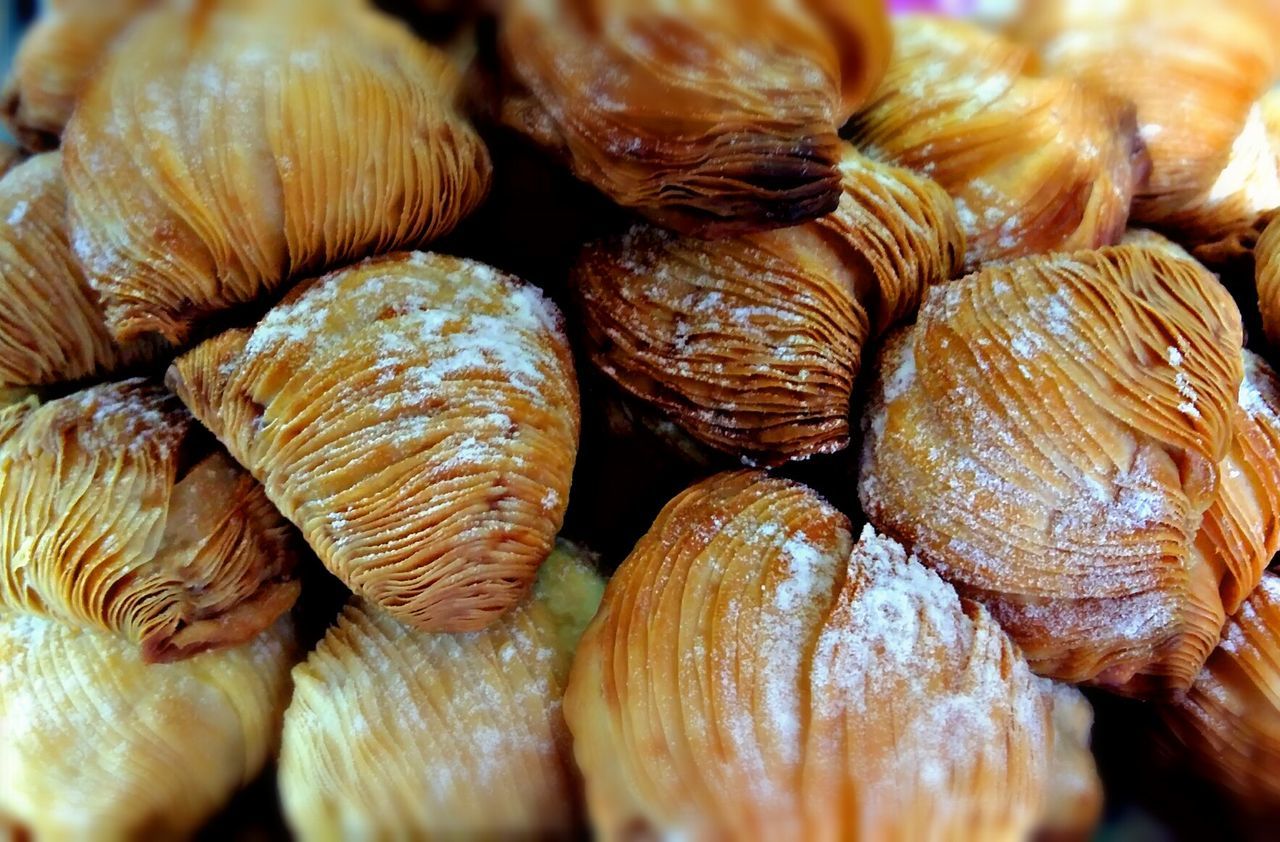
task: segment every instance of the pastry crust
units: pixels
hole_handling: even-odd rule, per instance
[[[553,545],[567,505],[579,429],[578,395],[570,351],[555,307],[529,285],[473,261],[422,253],[378,257],[301,285],[252,329],[229,330],[180,357],[170,369],[167,382],[194,414],[263,485],[272,501],[299,529],[327,567],[356,592],[402,620],[429,631],[467,631],[482,628],[521,599]]]
[[[272,293],[288,280],[371,254],[417,245],[447,233],[485,196],[491,174],[487,150],[455,106],[460,81],[447,56],[414,37],[403,25],[351,0],[226,0],[167,4],[133,26],[86,89],[67,128],[63,152],[75,249],[102,300],[109,328],[119,341],[152,334],[181,345],[199,324],[219,312]]]
[[[289,696],[288,671],[296,653],[292,625],[284,618],[245,646],[200,655],[177,664],[146,664],[131,645],[111,635],[73,628],[48,619],[11,611],[0,613],[0,766],[6,777],[0,792],[0,834],[16,839],[187,839],[239,789],[258,775],[277,745],[281,717]]]
[[[468,635],[429,634],[404,625],[367,603],[353,602],[303,665],[294,670],[296,690],[285,720],[280,777],[281,794],[291,829],[301,840],[424,838],[563,838],[576,829],[577,781],[560,702],[576,642],[598,605],[604,584],[584,552],[562,541],[542,567],[532,595],[484,631]]]
[[[500,13],[500,46],[511,87],[502,104],[503,120],[566,160],[574,173],[622,205],[637,210],[659,224],[689,233],[716,235],[790,225],[833,211],[839,198],[839,128],[877,86],[888,60],[890,40],[884,4],[870,0],[745,0],[724,4],[638,0],[591,0],[587,2],[511,0]]]
[[[192,454],[191,418],[171,395],[144,380],[101,385],[41,405],[33,396],[0,408],[0,599],[0,611],[33,612],[76,625],[111,632],[138,646],[147,662],[179,660],[208,649],[240,645],[270,625],[294,603],[300,588],[292,573],[296,561],[290,529],[266,498],[261,488],[223,453]]]

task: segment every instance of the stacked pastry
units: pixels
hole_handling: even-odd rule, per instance
[[[958,20],[889,16],[881,2],[636,0],[430,4],[435,15],[493,16],[441,49],[364,0],[151,0],[52,4],[20,48],[2,111],[28,153],[0,183],[0,518],[0,827],[14,837],[189,837],[273,760],[287,825],[305,839],[545,836],[876,839],[1087,837],[1101,813],[1102,790],[1089,747],[1092,708],[1075,684],[1154,701],[1162,732],[1196,768],[1254,806],[1280,807],[1280,594],[1267,568],[1280,545],[1280,382],[1246,340],[1239,305],[1197,257],[1259,232],[1247,310],[1280,335],[1280,227],[1265,227],[1280,199],[1269,99],[1280,16],[1263,0],[1232,0],[1195,50],[1178,50],[1198,29],[1189,3],[1037,4],[1000,35]],[[470,257],[466,243],[521,235],[501,228],[450,238],[505,175],[466,108],[488,134],[513,133],[544,153],[540,166],[581,179],[625,220],[611,236],[582,243],[565,281],[570,320],[540,288]],[[604,407],[619,407],[678,448],[651,469],[696,463],[703,476],[672,498],[636,502],[648,525],[611,578],[567,523],[581,430]],[[350,592],[336,617],[309,601],[321,568]],[[572,491],[621,507],[627,475]],[[579,392],[574,350],[598,373],[601,389]],[[296,605],[328,625],[316,642],[298,631]],[[1170,103],[1167,78],[1215,87]]]

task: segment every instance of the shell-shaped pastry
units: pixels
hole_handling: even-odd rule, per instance
[[[294,603],[300,587],[293,577],[295,558],[288,527],[257,484],[220,450],[203,457],[190,453],[192,420],[174,397],[155,384],[134,380],[94,387],[41,405],[33,396],[0,408],[0,611],[35,612],[73,624],[113,632],[140,646],[144,661],[175,661],[207,649],[239,645],[269,626]]]
[[[953,196],[968,242],[968,263],[971,268],[987,260],[1114,244],[1125,230],[1132,196],[1148,168],[1131,105],[1096,93],[1068,77],[1036,76],[1033,58],[1026,49],[966,22],[925,16],[908,16],[894,20],[894,56],[882,85],[850,125],[854,141],[865,153],[917,170],[935,180]]]
[[[1280,574],[1268,573],[1241,609],[1227,624],[1221,642],[1188,692],[1169,705],[1162,706],[1162,718],[1169,731],[1186,747],[1198,770],[1208,779],[1231,791],[1252,808],[1280,809]]]
[[[253,329],[235,329],[205,342],[175,361],[167,381],[192,411],[265,486],[267,495],[299,529],[325,565],[357,593],[399,618],[431,632],[481,629],[521,599],[553,545],[566,508],[579,431],[578,387],[558,311],[535,288],[474,261],[423,253],[401,253],[372,259],[297,287]]]
[[[750,471],[714,476],[672,499],[608,584],[601,608],[579,644],[564,704],[594,826],[603,839],[620,839],[639,829],[693,839],[828,839],[1023,838],[1039,817],[1052,747],[1047,696],[1007,636],[981,606],[962,602],[950,586],[869,528],[854,547],[846,518],[805,487]]]
[[[1271,83],[1277,60],[1275,15],[1264,0],[1222,0],[1208,9],[1198,0],[1121,0],[1081,3],[1070,0],[1047,0],[1024,4],[1025,12],[1012,28],[1013,35],[1037,47],[1046,69],[1076,76],[1095,88],[1135,103],[1140,134],[1151,156],[1150,181],[1136,194],[1132,214],[1137,221],[1161,226],[1186,209],[1202,202],[1224,168],[1252,108]]]
[[[779,462],[842,449],[848,444],[850,402],[864,346],[895,321],[917,309],[923,288],[950,278],[960,267],[965,245],[951,201],[936,184],[902,169],[869,161],[847,146],[841,163],[842,195],[836,212],[800,226],[718,240],[683,237],[642,225],[621,238],[589,247],[573,272],[592,360],[627,392],[654,405],[696,439],[715,448],[762,463]]]
[[[274,291],[287,280],[373,253],[413,246],[444,234],[478,203],[487,189],[491,166],[485,147],[455,107],[460,81],[447,56],[414,37],[402,24],[352,0],[229,0],[217,3],[169,3],[132,26],[83,94],[63,140],[74,248],[102,300],[109,328],[119,340],[154,333],[178,345],[208,316]]]
[[[1276,214],[1263,230],[1256,243],[1254,251],[1258,305],[1264,330],[1268,340],[1272,347],[1280,348],[1280,214]]]
[[[532,596],[482,632],[460,635],[422,632],[402,624],[369,604],[352,603],[305,663],[294,670],[296,689],[285,719],[279,786],[290,827],[303,840],[443,838],[563,838],[575,828],[578,801],[576,776],[560,703],[578,637],[594,614],[605,585],[588,558],[574,546],[561,543],[541,568]]]
[[[53,620],[16,612],[0,613],[0,770],[4,770],[4,786],[0,788],[0,835],[14,839],[180,839],[189,837],[241,787],[256,777],[274,751],[290,689],[289,672],[296,650],[292,625],[284,618],[244,646],[203,654],[176,664],[147,665],[131,645],[113,636],[70,627]]]
[[[0,97],[0,113],[12,133],[26,148],[38,151],[55,148],[81,91],[120,33],[140,13],[157,0],[45,0],[40,17],[22,37]]]
[[[927,292],[916,325],[887,342],[866,419],[859,495],[871,523],[906,544],[962,592],[985,603],[1023,649],[1037,672],[1070,682],[1090,681],[1137,694],[1188,687],[1219,637],[1226,601],[1247,588],[1243,563],[1218,564],[1198,553],[1196,536],[1219,488],[1220,464],[1233,447],[1242,374],[1240,316],[1232,300],[1211,274],[1174,245],[1150,235],[1140,243],[989,265],[978,273]]]
[[[78,380],[97,374],[104,374],[146,357],[152,350],[151,343],[136,342],[124,347],[117,345],[108,331],[96,298],[71,247],[66,224],[66,193],[61,172],[61,155],[54,152],[31,157],[0,178],[0,299],[6,302],[0,313],[0,384],[39,385]]]
[[[709,3],[698,0],[591,0],[587,2],[513,0],[504,5],[500,25],[500,46],[512,88],[502,104],[502,119],[566,159],[574,173],[622,205],[636,209],[659,224],[689,233],[720,234],[790,225],[825,214],[836,207],[840,190],[838,129],[881,81],[891,45],[884,4],[873,0],[795,0],[743,0],[733,3]]]
[[[1090,746],[1094,718],[1093,709],[1086,697],[1078,689],[1056,682],[1048,682],[1047,689],[1052,708],[1053,736],[1053,750],[1045,809],[1038,826],[1037,838],[1059,840],[1092,838],[1102,813],[1103,801],[1102,785]]]

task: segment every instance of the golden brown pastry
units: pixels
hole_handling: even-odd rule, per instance
[[[154,343],[134,342],[124,346],[116,345],[107,329],[95,296],[71,247],[66,226],[66,196],[58,151],[31,157],[0,178],[0,299],[6,303],[0,310],[0,384],[42,385],[81,379],[110,372],[146,358],[154,351]]]
[[[917,324],[888,341],[867,415],[860,496],[871,523],[908,545],[964,594],[982,600],[1021,646],[1037,672],[1070,682],[1088,681],[1138,695],[1188,687],[1216,642],[1227,611],[1255,583],[1274,541],[1274,510],[1265,529],[1235,521],[1246,512],[1272,509],[1274,465],[1242,465],[1268,449],[1275,435],[1241,428],[1242,336],[1237,307],[1212,275],[1170,242],[1148,234],[1141,242],[1080,253],[999,263],[926,294]],[[1231,500],[1215,504],[1220,487],[1230,490]]]
[[[106,56],[117,37],[142,11],[155,4],[157,0],[44,0],[40,17],[22,37],[0,97],[0,112],[13,135],[28,149],[39,151],[55,148],[81,91]]]
[[[588,557],[572,545],[561,543],[540,569],[532,596],[484,631],[467,635],[432,634],[411,629],[368,604],[352,603],[305,663],[294,670],[296,689],[285,719],[280,775],[281,795],[291,829],[302,840],[466,838],[564,838],[577,826],[577,782],[560,702],[577,639],[597,608],[604,585]]]
[[[173,396],[144,380],[131,380],[95,387],[42,404],[34,396],[0,407],[0,611],[32,612],[81,626],[110,631],[139,646],[146,662],[177,660],[208,649],[239,645],[268,627],[295,602],[299,587],[293,576],[295,557],[288,528],[258,485],[220,450],[203,456],[191,436],[192,420]]]
[[[1222,641],[1189,691],[1161,710],[1167,729],[1185,747],[1200,773],[1236,795],[1253,810],[1280,809],[1280,574],[1268,573],[1237,615],[1227,622]]]
[[[649,831],[692,839],[1022,839],[1040,816],[1052,750],[1048,697],[1013,645],[983,608],[960,600],[952,588],[869,527],[853,547],[847,520],[805,487],[750,471],[714,476],[672,499],[606,587],[604,601],[578,647],[564,704],[595,830],[607,841]]]
[[[1262,322],[1268,341],[1272,347],[1280,348],[1280,214],[1273,216],[1257,240],[1254,251],[1258,304]]]
[[[1039,821],[1036,838],[1044,840],[1091,839],[1101,818],[1103,803],[1102,785],[1090,746],[1094,718],[1093,709],[1086,697],[1075,688],[1055,682],[1046,682],[1043,686],[1049,695],[1052,711],[1053,735],[1053,752],[1044,812]]]
[[[169,4],[134,25],[86,89],[65,134],[64,160],[75,249],[102,300],[110,330],[120,341],[155,333],[178,345],[208,316],[271,292],[290,279],[370,254],[418,244],[446,233],[478,203],[488,187],[490,165],[486,149],[455,107],[459,81],[446,56],[413,36],[403,25],[353,0],[219,0]]]
[[[836,131],[865,100],[881,79],[891,48],[884,4],[873,0],[740,0],[734,3],[640,0],[509,0],[500,16],[500,47],[512,88],[502,105],[502,119],[566,160],[574,173],[626,207],[634,208],[659,224],[692,233],[719,234],[794,224],[833,211],[840,196],[840,146]]]
[[[1088,85],[1135,103],[1142,138],[1151,154],[1152,168],[1148,184],[1136,195],[1132,214],[1136,220],[1171,230],[1189,226],[1194,233],[1196,209],[1209,202],[1211,189],[1221,176],[1256,104],[1273,80],[1279,55],[1274,46],[1280,19],[1264,0],[1223,0],[1209,7],[1197,0],[1117,0],[1105,3],[1048,0],[1024,5],[1025,11],[1012,27],[1013,35],[1037,47],[1048,70],[1080,77]],[[1218,199],[1230,192],[1226,183],[1220,187]]]
[[[628,393],[653,404],[700,442],[759,463],[780,462],[843,449],[849,441],[849,405],[865,344],[918,306],[923,287],[949,279],[960,267],[965,245],[951,201],[937,185],[906,170],[869,161],[847,145],[840,165],[842,192],[839,209],[825,217],[796,227],[712,241],[672,235],[651,226],[637,227],[622,238],[588,247],[574,272],[591,358]]]
[[[967,22],[926,16],[905,16],[894,21],[895,53],[883,83],[851,125],[853,141],[866,153],[921,172],[935,180],[954,197],[968,241],[968,267],[994,259],[1094,247],[1116,242],[1125,229],[1131,198],[1145,176],[1147,165],[1131,105],[1096,93],[1068,77],[1040,76],[1031,51]]]
[[[290,689],[288,674],[296,649],[291,624],[284,618],[244,646],[203,654],[177,664],[145,664],[134,647],[112,635],[74,628],[52,620],[18,612],[0,612],[0,764],[5,784],[0,789],[0,836],[15,839],[163,840],[188,838],[241,787],[256,777],[274,751]]]
[[[552,547],[567,505],[579,427],[578,393],[570,353],[557,310],[534,288],[477,262],[425,253],[399,253],[365,261],[297,287],[254,328],[233,330],[207,341],[176,361],[167,380],[190,409],[265,486],[267,495],[300,530],[326,566],[355,591],[400,619],[432,632],[481,629],[522,598]]]
[[[0,176],[4,175],[24,160],[24,153],[20,148],[13,144],[6,142],[0,141]]]

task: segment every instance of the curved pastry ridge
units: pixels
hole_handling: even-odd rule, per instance
[[[288,672],[296,651],[292,625],[284,618],[244,646],[203,654],[176,664],[147,664],[132,646],[114,636],[70,627],[51,619],[15,612],[0,613],[0,769],[5,769],[5,786],[0,788],[0,830],[21,838],[100,839],[187,838],[261,771],[276,747],[281,718],[289,696]]]
[[[1262,322],[1269,344],[1273,347],[1280,347],[1280,220],[1279,213],[1263,229],[1254,246],[1256,284],[1259,310]]]
[[[371,259],[296,288],[252,330],[237,330],[213,338],[177,360],[168,375],[169,385],[265,487],[267,495],[300,530],[324,563],[356,592],[399,618],[428,630],[464,631],[482,628],[521,599],[552,546],[566,507],[578,439],[578,397],[570,352],[556,309],[531,286],[473,261],[423,253],[399,254]]]
[[[33,397],[0,410],[0,605],[118,634],[139,646],[148,662],[178,660],[208,649],[239,645],[264,630],[292,605],[300,588],[292,576],[295,557],[288,528],[257,485],[221,451],[197,458],[187,451],[191,419],[172,395],[146,381],[132,380],[92,388],[42,405]]]
[[[371,253],[416,245],[446,233],[481,201],[488,187],[491,163],[483,144],[455,107],[460,81],[445,55],[413,37],[402,25],[350,0],[236,2],[168,5],[138,21],[87,88],[66,133],[64,152],[74,246],[102,300],[110,329],[119,340],[153,333],[179,345],[211,315],[278,290],[287,280]],[[351,132],[353,124],[377,128]]]
[[[673,498],[606,587],[604,602],[578,647],[564,707],[586,783],[591,818],[600,833],[611,839],[635,830],[687,834],[692,838],[914,838],[971,829],[983,838],[1014,838],[1028,830],[1040,808],[1051,740],[1046,697],[1011,642],[982,608],[962,602],[952,589],[891,542],[867,530],[854,547],[846,519],[805,487],[750,471],[714,476]]]
[[[801,226],[711,241],[671,234],[650,226],[638,226],[621,238],[588,247],[573,272],[593,361],[627,392],[656,406],[700,442],[766,465],[844,448],[849,440],[849,407],[864,345],[917,307],[924,288],[955,275],[963,256],[964,240],[950,200],[937,185],[902,169],[870,161],[846,146],[841,162],[842,190],[839,207],[831,214]]]
[[[290,826],[302,839],[381,838],[567,834],[575,827],[577,796],[568,735],[561,712],[561,698],[576,643],[598,604],[604,583],[581,550],[562,541],[541,568],[531,596],[484,631],[466,635],[431,634],[406,627],[369,604],[353,602],[303,665],[295,669],[296,694],[285,718],[280,787]]]
[[[1137,694],[1187,686],[1217,639],[1232,588],[1230,569],[1216,569],[1193,549],[1202,520],[1218,494],[1220,465],[1232,448],[1242,375],[1240,315],[1223,287],[1179,248],[1152,236],[1147,242],[996,265],[928,293],[917,324],[888,341],[867,417],[860,496],[871,522],[902,540],[964,593],[983,601],[1018,642],[1037,671],[1069,682],[1091,681]]]
[[[890,38],[883,5],[863,0],[851,2],[754,0],[718,6],[695,2],[657,3],[646,0],[597,0],[583,4],[518,0],[503,9],[498,36],[512,90],[502,104],[503,120],[565,158],[574,172],[624,206],[635,208],[659,224],[689,233],[722,234],[792,225],[832,211],[838,201],[840,144],[836,131],[876,87],[888,58]]]

